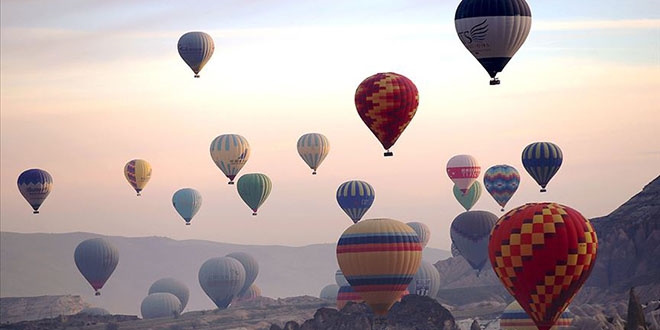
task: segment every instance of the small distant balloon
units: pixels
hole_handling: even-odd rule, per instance
[[[421,222],[408,222],[407,225],[411,227],[416,233],[418,235],[419,241],[422,246],[422,248],[425,248],[431,236],[430,229],[427,225]]]
[[[21,194],[31,206],[34,214],[38,214],[40,207],[52,190],[53,186],[53,180],[51,175],[43,169],[28,169],[20,174],[17,181],[18,188]]]
[[[467,193],[468,190],[480,175],[481,168],[476,158],[470,155],[454,155],[448,162],[446,167],[447,173],[449,177],[463,194]]]
[[[342,209],[351,219],[355,224],[359,221],[369,209],[372,205],[375,199],[375,192],[373,187],[367,182],[359,180],[352,180],[343,183],[337,188],[336,198],[339,205]]]
[[[181,304],[178,298],[174,294],[164,292],[150,294],[144,298],[141,304],[141,313],[143,318],[146,319],[162,318],[167,317],[173,318],[179,315],[182,310]]]
[[[329,284],[322,288],[322,289],[319,295],[320,298],[325,300],[329,300],[335,302],[336,302],[337,297],[339,289],[339,286],[336,284]]]
[[[95,291],[95,295],[100,295],[99,291],[110,277],[114,271],[119,261],[119,254],[117,249],[108,241],[102,238],[94,238],[85,240],[78,244],[74,252],[74,260],[76,265],[80,272],[92,287]]]
[[[185,283],[181,281],[174,278],[169,277],[167,278],[162,278],[154,282],[149,288],[148,293],[150,295],[154,293],[159,293],[161,292],[170,293],[176,296],[180,302],[181,306],[181,312],[185,309],[189,299],[189,290]]]
[[[561,149],[556,144],[549,142],[535,142],[525,147],[522,153],[522,162],[526,170],[541,187],[540,192],[546,192],[546,186],[559,169],[563,161],[563,154]]]
[[[487,211],[478,211],[467,211],[460,214],[452,221],[450,229],[450,236],[453,243],[459,251],[461,256],[466,260],[477,273],[478,276],[484,266],[488,261],[488,246],[490,233],[498,218],[495,214]]]
[[[250,153],[250,146],[246,138],[237,134],[224,134],[216,137],[212,142],[210,146],[210,154],[212,159],[216,165],[225,175],[229,180],[228,184],[234,184],[233,180],[249,159]]]
[[[146,160],[140,159],[135,159],[130,161],[125,165],[124,170],[124,174],[126,179],[136,192],[139,197],[141,194],[141,192],[149,181],[152,173],[152,169],[150,164]]]
[[[202,204],[202,197],[200,192],[194,189],[190,188],[184,188],[176,191],[172,198],[172,202],[175,209],[178,213],[184,220],[186,223],[186,225],[190,225],[192,218],[196,215],[200,208]]]
[[[507,165],[496,165],[489,168],[484,174],[484,178],[483,178],[485,187],[488,192],[498,204],[502,207],[501,211],[504,211],[505,206],[519,187],[520,180],[520,176],[518,172],[514,167]]]
[[[205,65],[210,59],[213,54],[215,46],[212,37],[206,33],[198,31],[186,33],[179,38],[177,46],[179,54],[184,61],[191,69],[195,73],[194,78],[199,78],[199,73]]]
[[[392,156],[393,154],[389,149],[393,146],[406,128],[416,113],[419,102],[419,97],[417,88],[411,80],[404,76],[393,72],[374,74],[360,83],[355,94],[355,103],[358,113],[363,121],[380,142],[386,151],[383,156]]]
[[[256,216],[258,210],[266,200],[270,194],[272,189],[272,183],[270,179],[267,175],[260,173],[250,173],[241,176],[237,182],[237,189],[239,194],[242,199],[250,208],[253,212],[252,215]]]
[[[245,281],[245,269],[239,261],[230,257],[217,257],[206,260],[200,268],[198,274],[198,278],[201,288],[216,305],[220,309],[226,309],[241,290]]]
[[[307,133],[300,137],[297,143],[297,149],[300,156],[313,171],[312,174],[315,175],[318,168],[329,153],[330,147],[327,137],[319,133]]]
[[[457,185],[453,185],[453,192],[454,196],[459,203],[464,207],[466,211],[469,211],[476,203],[479,199],[482,193],[482,186],[479,181],[475,181],[469,188],[467,192],[463,193],[458,187]]]

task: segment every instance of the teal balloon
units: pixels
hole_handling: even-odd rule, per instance
[[[191,188],[184,188],[175,192],[172,198],[172,202],[175,209],[179,214],[185,221],[186,225],[190,225],[190,222],[199,210],[202,204],[202,197],[200,193],[196,190]]]
[[[455,184],[453,188],[453,193],[457,201],[464,207],[467,212],[474,206],[481,196],[483,189],[482,185],[479,181],[475,181],[465,194],[458,188]]]
[[[237,182],[237,189],[241,198],[250,208],[254,212],[251,214],[257,216],[257,211],[267,199],[272,189],[272,183],[269,177],[261,173],[251,173],[242,175]]]

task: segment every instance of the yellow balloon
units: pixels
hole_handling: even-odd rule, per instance
[[[142,191],[150,179],[152,171],[151,165],[146,161],[142,159],[135,159],[130,161],[125,165],[124,170],[124,174],[126,178],[129,183],[135,190],[138,196],[140,196]]]
[[[363,220],[347,228],[339,239],[336,252],[338,263],[346,279],[350,284],[354,291],[358,292],[375,314],[385,315],[396,301],[403,295],[418,269],[422,259],[422,247],[416,233],[411,227],[400,221],[385,218]]]

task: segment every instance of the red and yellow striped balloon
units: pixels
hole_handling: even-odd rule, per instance
[[[411,80],[404,76],[396,73],[389,72],[385,73],[378,73],[367,78],[358,86],[355,96],[355,104],[360,117],[380,142],[386,151],[384,155],[389,156],[394,155],[389,150],[397,140],[415,115],[419,102],[418,90]]]
[[[411,227],[402,222],[391,219],[369,219],[360,221],[346,229],[338,241],[336,252],[338,263],[345,277],[354,291],[358,292],[364,301],[369,305],[375,314],[385,315],[393,304],[402,296],[420,265],[422,254],[422,248],[417,235]]]
[[[576,210],[561,204],[547,203],[530,203],[511,210],[499,219],[492,231],[489,242],[489,257],[494,270],[507,290],[514,296],[540,330],[547,330],[552,327],[588,277],[595,263],[597,251],[597,236],[590,222]]]

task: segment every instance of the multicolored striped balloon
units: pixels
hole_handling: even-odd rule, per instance
[[[342,272],[353,289],[359,293],[375,314],[385,315],[396,301],[407,289],[421,262],[422,248],[416,233],[411,227],[402,222],[392,219],[383,218],[363,220],[347,228],[339,239],[336,250],[337,260]]]
[[[476,158],[470,155],[456,155],[450,158],[446,166],[446,170],[449,177],[464,195],[476,180],[479,177],[481,168]]]
[[[483,179],[485,188],[497,203],[502,207],[501,211],[504,211],[505,206],[519,187],[520,180],[520,176],[517,170],[513,167],[509,165],[496,165],[491,167],[484,173],[484,177]]]
[[[53,180],[51,175],[47,171],[40,169],[28,169],[20,174],[17,181],[18,188],[22,196],[23,196],[33,209],[33,214],[38,214],[40,207],[52,190],[53,186]]]
[[[464,212],[458,215],[452,222],[450,229],[450,237],[463,258],[468,262],[478,275],[488,260],[488,246],[490,233],[498,218],[495,214],[487,211],[481,211],[477,210]]]
[[[375,192],[372,186],[367,182],[359,180],[351,180],[341,184],[337,190],[336,197],[338,204],[342,209],[351,219],[355,223],[359,222],[372,205],[375,199]]]
[[[507,306],[501,316],[499,322],[500,326],[500,330],[537,330],[538,328],[534,322],[516,300],[515,300]],[[573,315],[567,308],[557,320],[554,325],[550,330],[555,330],[570,329],[573,319]]]
[[[540,330],[550,329],[570,303],[590,274],[596,260],[598,243],[596,233],[588,219],[572,208],[556,203],[546,202],[525,204],[508,212],[498,220],[491,233],[488,246],[490,262],[496,274],[509,292],[520,304]]]
[[[233,180],[249,159],[250,153],[250,146],[245,137],[237,134],[224,134],[215,138],[210,145],[210,154],[212,159],[216,165],[225,175],[229,180],[228,184],[234,184]]]
[[[526,170],[541,187],[541,192],[546,192],[546,186],[559,169],[563,161],[563,154],[561,150],[556,144],[549,142],[535,142],[525,147],[522,153],[522,162]]]
[[[479,181],[475,181],[464,194],[457,185],[454,185],[453,192],[454,196],[459,203],[464,207],[466,211],[469,211],[476,203],[479,199],[482,193],[482,186]]]
[[[329,141],[323,134],[317,133],[307,133],[300,137],[297,143],[297,150],[300,156],[313,171],[312,174],[315,175],[318,168],[328,154],[330,149]]]
[[[140,159],[135,159],[130,161],[125,165],[124,170],[125,177],[131,186],[133,187],[137,194],[137,196],[141,196],[141,192],[149,181],[152,173],[152,169],[150,164],[146,160]]]
[[[357,111],[363,121],[380,142],[385,150],[384,156],[390,156],[394,155],[389,150],[395,143],[415,115],[419,102],[418,90],[411,80],[404,76],[396,73],[388,72],[374,74],[361,82],[356,91],[355,100]]]
[[[270,179],[267,175],[260,173],[249,173],[240,177],[237,183],[237,189],[239,194],[242,199],[253,211],[252,215],[257,216],[257,210],[261,207],[268,197],[272,189],[272,183]]]

